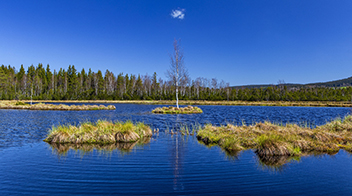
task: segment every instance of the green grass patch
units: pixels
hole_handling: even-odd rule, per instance
[[[198,107],[189,106],[185,107],[178,108],[176,107],[170,106],[168,107],[159,107],[153,110],[152,113],[163,114],[192,114],[203,113],[203,111]]]
[[[21,101],[19,101],[15,103],[16,106],[21,105],[30,105],[28,104],[27,104]]]
[[[293,157],[300,156],[310,153],[324,153],[333,154],[337,152],[341,149],[352,152],[352,116],[347,116],[343,119],[337,119],[324,125],[313,128],[306,126],[299,126],[295,124],[275,124],[268,122],[254,124],[249,126],[243,125],[240,126],[229,124],[225,126],[213,126],[209,124],[198,130],[197,138],[206,144],[216,144],[227,150],[239,151],[245,149],[252,149],[260,156],[289,156]]]
[[[44,141],[50,143],[58,143],[62,144],[66,143],[83,144],[109,144],[119,142],[133,142],[137,141],[142,138],[152,136],[152,132],[149,126],[144,124],[140,122],[135,124],[130,121],[122,122],[119,121],[114,123],[110,121],[100,120],[95,123],[87,122],[83,123],[79,126],[67,125],[62,125],[52,128],[49,133],[47,137]]]

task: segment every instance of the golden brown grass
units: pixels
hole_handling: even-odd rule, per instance
[[[1,101],[0,104],[0,109],[18,109],[37,110],[61,110],[65,111],[74,110],[116,110],[115,106],[111,105],[106,106],[102,105],[68,105],[62,104],[58,105],[50,104],[39,103],[30,105],[22,101]]]
[[[58,143],[91,144],[109,144],[119,142],[134,142],[144,137],[148,137],[152,136],[152,132],[149,126],[148,126],[143,123],[138,123],[134,124],[130,121],[122,122],[116,122],[114,123],[110,121],[100,120],[98,122],[94,123],[87,122],[83,123],[79,126],[74,126],[70,125],[66,126],[61,126],[53,127],[47,137],[44,141],[51,143]]]
[[[249,106],[299,106],[304,107],[302,106],[311,107],[352,107],[352,103],[347,101],[217,101],[195,100],[179,100],[179,105],[226,105]],[[116,103],[139,104],[145,104],[166,105],[171,105],[176,102],[172,100],[61,100],[57,101],[53,100],[42,100],[37,102],[58,102],[89,103]]]
[[[278,125],[266,122],[248,126],[238,126],[230,124],[218,127],[208,124],[205,127],[198,131],[197,138],[207,144],[216,144],[228,151],[240,151],[246,149],[254,149],[259,156],[299,156],[303,154],[312,152],[327,153],[336,153],[342,148],[348,151],[352,151],[352,116],[348,116],[343,119],[337,119],[324,125],[317,127],[313,129],[308,127],[301,127],[295,124]]]
[[[195,114],[204,112],[198,107],[196,107],[190,106],[177,108],[177,107],[170,106],[168,107],[159,107],[153,110],[152,113],[163,114]]]

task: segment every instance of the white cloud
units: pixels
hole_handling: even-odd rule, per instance
[[[175,9],[177,10],[172,10],[171,14],[170,14],[173,18],[182,19],[180,20],[184,19],[185,13],[185,9]]]

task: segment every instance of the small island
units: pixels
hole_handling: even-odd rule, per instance
[[[18,109],[37,110],[61,110],[65,111],[76,110],[115,110],[116,108],[115,106],[111,105],[106,106],[102,105],[72,105],[58,104],[60,105],[41,103],[34,104],[30,104],[20,101],[1,101],[0,104],[0,109]]]
[[[295,124],[278,125],[268,122],[254,124],[256,125],[245,126],[247,125],[238,126],[230,124],[218,127],[209,124],[197,132],[197,139],[208,145],[212,144],[218,145],[227,151],[239,151],[247,149],[253,149],[260,156],[299,156],[311,153],[325,153],[332,154],[337,153],[341,149],[352,152],[352,116],[350,115],[342,119],[337,119],[324,125],[313,128],[299,126]]]
[[[79,126],[65,125],[54,127],[51,129],[49,134],[44,141],[51,144],[54,143],[65,144],[69,143],[76,144],[111,144],[120,142],[125,143],[131,142],[135,142],[143,138],[152,136],[152,132],[151,128],[147,125],[140,122],[135,124],[130,121],[122,122],[114,122],[103,120],[99,120],[98,122],[94,123],[89,122],[83,123]]]
[[[203,111],[198,107],[189,106],[185,107],[178,108],[176,107],[170,106],[168,107],[159,107],[153,110],[152,113],[163,114],[192,114],[203,113]]]

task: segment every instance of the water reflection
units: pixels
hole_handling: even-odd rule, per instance
[[[346,108],[320,108],[298,107],[279,107],[225,106],[198,106],[205,112],[201,114],[179,115],[159,115],[149,113],[156,107],[162,107],[165,105],[147,105],[125,104],[113,104],[117,110],[101,111],[42,111],[20,110],[0,110],[0,114],[3,118],[0,119],[0,148],[7,147],[16,147],[25,145],[29,143],[34,143],[41,142],[46,136],[48,130],[54,126],[69,124],[78,125],[79,123],[89,121],[94,122],[100,119],[115,121],[123,121],[130,120],[134,122],[143,122],[149,125],[154,129],[158,129],[162,132],[169,130],[175,130],[186,125],[193,131],[193,125],[202,125],[209,123],[217,126],[229,122],[236,124],[243,122],[250,125],[254,122],[261,122],[266,120],[271,122],[286,123],[298,123],[305,122],[309,125],[321,125],[339,116],[342,117],[350,113],[350,109]]]
[[[234,161],[238,160],[240,156],[242,151],[230,151],[222,149],[222,150],[225,154],[226,158],[229,160]]]
[[[211,149],[206,147],[193,136],[181,136],[181,133],[170,135],[167,130],[180,131],[178,124],[185,124],[190,127],[197,122],[202,125],[208,122],[214,125],[226,122],[239,122],[243,119],[247,123],[268,120],[272,122],[312,122],[316,125],[320,125],[333,118],[346,115],[350,110],[346,108],[308,108],[272,107],[200,106],[204,113],[197,115],[155,115],[147,112],[159,106],[148,105],[116,104],[116,111],[48,111],[0,110],[0,147],[0,189],[1,195],[47,195],[51,194],[70,195],[140,194],[159,195],[271,195],[315,195],[320,192],[329,195],[349,195],[352,191],[351,185],[352,164],[350,155],[342,151],[337,156],[325,155],[311,155],[297,159],[290,157],[259,157],[251,150],[236,152],[230,152],[222,150],[218,146]],[[150,144],[134,143],[126,145],[117,144],[104,146],[98,145],[49,145],[42,142],[50,128],[62,124],[70,124],[77,125],[82,122],[88,121],[95,122],[100,119],[140,122],[144,122],[153,128],[160,130],[160,137],[154,135]],[[268,170],[284,171],[273,175]],[[86,154],[90,156],[79,159]],[[65,161],[58,161],[61,157]]]
[[[171,166],[173,169],[173,189],[174,191],[183,190],[184,186],[182,180],[183,167],[184,159],[185,154],[187,150],[186,149],[188,138],[187,136],[182,136],[177,134],[175,135],[171,135],[172,143],[169,148],[170,156]]]
[[[302,157],[306,157],[311,156],[318,159],[321,158],[325,158],[327,157],[332,158],[340,151],[328,152],[319,152],[313,151],[304,153],[299,156],[263,156],[258,154],[254,151],[247,149],[254,153],[257,165],[258,165],[260,170],[267,170],[277,172],[281,172],[288,168],[289,163],[297,163],[301,162]],[[199,144],[209,149],[214,148],[212,147],[220,148],[221,152],[219,153],[224,153],[227,160],[232,161],[236,161],[240,159],[242,153],[247,150],[237,151],[229,151],[220,147],[216,144],[210,143],[211,144],[206,144],[201,140],[197,140]],[[347,151],[345,152],[349,153],[352,157],[352,154]]]
[[[301,158],[302,157],[296,156],[263,156],[257,155],[257,161],[258,165],[261,170],[267,170],[276,172],[280,172],[285,171],[283,170],[287,168],[287,163],[294,162],[292,161],[300,162]]]
[[[89,152],[93,152],[95,150],[102,151],[100,152],[106,153],[110,153],[114,151],[115,150],[119,150],[119,151],[122,155],[129,154],[132,150],[134,148],[137,146],[142,146],[146,144],[150,143],[151,139],[150,137],[145,137],[136,142],[125,143],[103,144],[74,144],[70,143],[64,144],[53,143],[49,144],[52,149],[53,154],[55,154],[61,156],[66,156],[70,150],[79,151],[80,155],[84,155]]]

